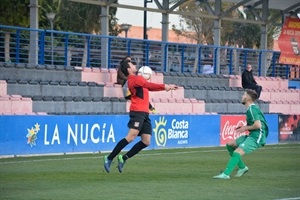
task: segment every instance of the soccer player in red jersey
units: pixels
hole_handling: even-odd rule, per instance
[[[142,139],[134,145],[126,154],[118,156],[118,169],[120,173],[123,171],[123,167],[127,159],[131,158],[138,153],[143,149],[150,145],[150,143],[152,132],[152,128],[151,121],[149,117],[149,91],[176,90],[178,87],[175,85],[160,84],[152,83],[148,82],[141,76],[136,75],[137,70],[136,66],[129,61],[124,61],[121,65],[121,69],[123,73],[127,76],[128,86],[132,96],[131,97],[130,114],[129,112],[130,119],[128,123],[129,131],[126,137],[120,140],[109,155],[104,156],[104,167],[106,172],[110,173],[110,168],[112,161],[121,151],[125,147],[131,142],[139,135]]]

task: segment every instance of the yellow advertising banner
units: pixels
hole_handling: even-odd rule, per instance
[[[296,18],[287,17],[283,25],[281,33],[278,40],[278,44],[281,52],[279,60],[279,63],[283,64],[300,65],[300,19]]]

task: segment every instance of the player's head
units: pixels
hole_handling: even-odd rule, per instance
[[[250,89],[246,89],[242,97],[242,104],[246,105],[244,104],[249,103],[253,103],[258,97],[257,93],[256,92],[256,91]]]
[[[121,65],[121,70],[124,75],[127,76],[130,74],[136,74],[137,71],[136,66],[130,61],[126,60],[122,62]]]
[[[125,57],[124,57],[120,63],[121,64],[123,63],[121,62],[127,61],[125,60],[130,61],[131,61],[131,57],[128,55]]]
[[[247,64],[246,70],[250,72],[252,69],[252,68],[251,64]]]

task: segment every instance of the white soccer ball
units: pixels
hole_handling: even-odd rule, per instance
[[[152,73],[152,69],[150,67],[146,66],[142,66],[138,71],[138,75],[141,75],[144,79],[149,80],[151,77]]]

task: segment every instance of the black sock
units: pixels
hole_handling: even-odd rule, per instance
[[[120,152],[124,147],[128,145],[128,141],[124,138],[123,139],[119,141],[113,150],[108,156],[107,158],[110,160],[113,160]]]
[[[127,159],[132,157],[138,153],[143,149],[148,146],[146,145],[141,141],[140,141],[134,145],[123,157],[123,160],[126,161]]]
[[[149,109],[152,110],[154,108],[151,104],[150,102],[149,104]]]
[[[131,100],[131,95],[127,95],[129,96],[125,96],[126,101],[127,100]]]

